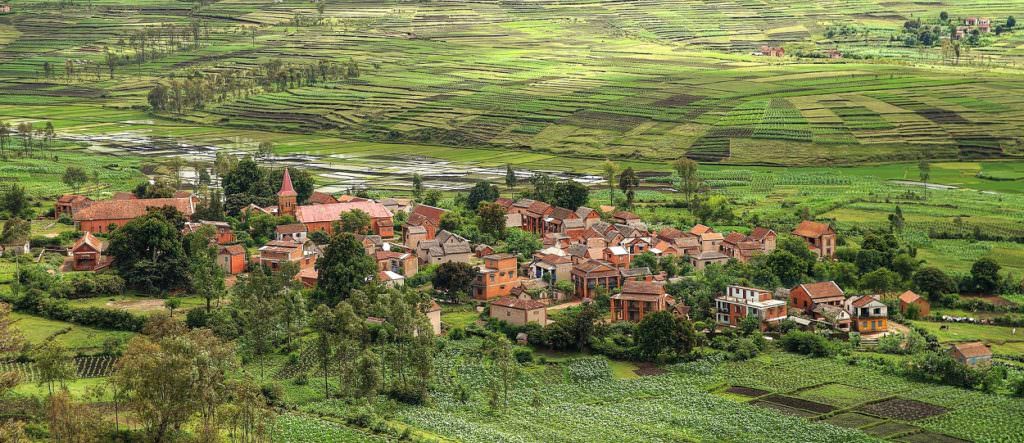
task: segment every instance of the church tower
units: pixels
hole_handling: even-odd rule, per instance
[[[297,192],[294,190],[288,169],[285,167],[281,188],[277,194],[278,198],[278,216],[288,215],[295,216],[297,207]]]

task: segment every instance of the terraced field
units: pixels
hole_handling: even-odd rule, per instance
[[[323,136],[320,152],[354,141],[516,150],[575,157],[602,158],[611,154],[627,158],[661,160],[686,156],[706,162],[778,165],[846,164],[920,159],[980,159],[1024,156],[1021,139],[1024,92],[1018,80],[1024,51],[1024,30],[988,36],[954,65],[938,48],[909,48],[892,41],[907,20],[934,20],[942,10],[957,18],[975,14],[999,20],[1024,10],[1012,2],[809,1],[596,1],[439,2],[423,3],[346,1],[328,2],[320,14],[312,3],[295,1],[266,4],[226,0],[193,11],[188,3],[104,0],[62,9],[42,1],[20,2],[15,14],[0,18],[0,99],[0,119],[33,119],[53,105],[78,107],[90,128],[127,125],[118,115],[146,106],[146,96],[154,82],[203,75],[237,79],[273,60],[293,66],[320,60],[358,63],[360,76],[276,90],[254,87],[223,94],[201,109],[145,118],[163,126],[194,125],[196,131],[215,132],[231,129],[313,133]],[[751,56],[761,45],[775,45],[812,55],[837,47],[848,57],[840,59]],[[825,29],[840,24],[867,30],[858,38],[825,38]],[[131,33],[153,27],[164,30],[141,49]],[[115,60],[114,77],[108,76],[107,53]],[[194,32],[201,36],[198,45],[183,42]],[[298,146],[279,146],[291,152],[302,152]],[[56,69],[44,76],[46,62]]]

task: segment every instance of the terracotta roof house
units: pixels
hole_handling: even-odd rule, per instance
[[[102,269],[110,265],[113,260],[109,257],[104,255],[108,246],[107,242],[94,236],[89,232],[85,232],[73,245],[70,250],[71,254],[70,263],[70,268],[75,271],[94,271]]]
[[[372,201],[353,201],[340,203],[298,206],[295,213],[296,219],[307,226],[307,232],[325,231],[329,234],[333,234],[333,224],[340,220],[341,214],[355,210],[359,210],[369,215],[371,220],[370,231],[374,234],[379,235],[384,238],[390,238],[394,235],[392,218],[393,214],[380,204]]]
[[[761,330],[765,330],[768,326],[777,324],[787,317],[787,303],[783,300],[775,300],[771,291],[760,289],[731,285],[726,287],[725,293],[715,299],[716,314],[715,318],[718,324],[725,326],[736,327],[748,316],[755,316],[759,321]]]
[[[511,206],[508,212],[522,215],[522,229],[538,234],[542,233],[544,229],[544,219],[554,211],[554,207],[547,203],[529,199],[520,199]]]
[[[494,299],[490,304],[490,317],[497,319],[516,326],[522,326],[532,322],[537,323],[543,326],[547,324],[546,306],[544,303],[528,298],[519,298],[506,296]]]
[[[334,198],[331,194],[326,193],[317,191],[313,191],[307,200],[307,203],[312,205],[317,204],[329,204],[338,203],[338,200]]]
[[[377,250],[373,256],[378,265],[378,271],[390,271],[408,277],[415,275],[418,271],[418,259],[414,254],[406,252],[399,252],[387,250]]]
[[[615,223],[631,225],[643,224],[640,217],[633,213],[628,211],[618,211],[613,214],[612,219]]]
[[[550,283],[554,283],[558,281],[566,281],[571,280],[572,263],[572,259],[567,256],[562,256],[551,254],[546,254],[535,257],[529,266],[529,278],[541,279]]]
[[[625,321],[640,322],[646,314],[667,310],[673,301],[666,293],[662,283],[649,281],[637,281],[629,280],[622,283],[621,292],[612,296],[610,306],[611,318],[613,322]]]
[[[411,213],[412,200],[407,198],[384,198],[379,202],[395,215],[400,212]]]
[[[699,235],[699,241],[702,252],[716,252],[721,250],[725,238],[721,233],[713,232],[706,232]]]
[[[836,306],[842,306],[845,299],[845,292],[833,281],[812,283],[802,284],[795,287],[790,290],[790,305],[795,308],[801,309],[808,313],[812,311],[817,304],[826,304]]]
[[[279,225],[275,227],[275,240],[292,240],[298,242],[304,242],[307,238],[307,229],[305,224],[297,223]]]
[[[121,191],[116,193],[112,194],[111,200],[133,200],[138,198],[134,193],[130,192]]]
[[[432,240],[440,228],[441,219],[447,211],[443,209],[431,206],[421,204],[417,204],[412,210],[403,228],[403,237],[408,236],[408,227],[423,227],[426,235],[421,239]]]
[[[515,201],[511,199],[503,197],[499,197],[493,202],[502,207],[508,212],[509,212],[511,208],[515,203]]]
[[[145,215],[149,209],[156,209],[164,207],[173,207],[183,214],[186,218],[190,218],[194,212],[195,206],[194,199],[188,197],[184,198],[164,198],[146,199],[112,200],[97,201],[86,207],[79,209],[72,218],[79,230],[95,233],[109,233],[111,224],[117,227],[123,226],[133,219]]]
[[[227,222],[217,221],[208,221],[202,220],[198,222],[187,222],[184,227],[182,233],[185,235],[198,231],[201,227],[208,226],[214,230],[214,243],[218,245],[222,245],[234,243],[236,240],[235,235],[231,227]]]
[[[691,228],[690,233],[699,236],[706,233],[715,231],[711,228],[702,224],[698,224]]]
[[[922,318],[927,317],[930,313],[930,305],[927,300],[912,291],[908,290],[899,295],[898,297],[900,305],[900,311],[905,315],[909,306],[913,305],[917,306],[918,318]]]
[[[762,252],[769,253],[776,249],[777,234],[773,230],[762,227],[755,227],[748,237],[748,240],[758,242],[761,246]]]
[[[472,249],[469,241],[462,237],[444,230],[440,230],[433,240],[420,241],[415,250],[416,254],[419,259],[421,264],[439,264],[447,262],[463,262],[467,263],[471,260],[472,254]]]
[[[58,198],[55,204],[54,217],[58,219],[65,214],[72,218],[79,209],[89,206],[94,201],[85,196],[73,194],[64,194]]]
[[[878,297],[871,295],[849,297],[843,305],[850,314],[854,328],[861,333],[866,333],[870,334],[887,332],[888,328],[887,321],[887,306],[878,299]]]
[[[488,245],[484,244],[478,244],[473,247],[474,255],[479,258],[489,255],[494,254],[495,252],[494,248]]]
[[[217,260],[218,265],[223,269],[226,275],[233,275],[241,273],[245,270],[246,262],[246,250],[242,245],[238,244],[222,246],[218,249]]]
[[[295,278],[305,287],[310,288],[316,287],[318,279],[318,271],[314,268],[304,268],[297,274]]]
[[[320,252],[319,248],[310,241],[301,243],[290,240],[272,240],[259,249],[260,254],[259,259],[260,265],[266,266],[273,271],[280,269],[281,265],[287,262],[297,263],[301,269],[313,267]]]
[[[583,222],[585,227],[588,228],[598,221],[600,221],[600,214],[595,210],[591,208],[582,206],[576,210],[576,213]]]
[[[598,287],[602,287],[610,291],[614,291],[619,287],[620,281],[620,274],[618,268],[611,264],[602,260],[596,260],[592,258],[587,258],[574,264],[571,274],[575,288],[576,296],[584,298],[591,298],[595,295]]]
[[[792,234],[802,238],[807,241],[809,249],[816,253],[819,258],[831,258],[835,256],[836,240],[836,232],[827,224],[804,220],[793,230]]]
[[[851,328],[852,322],[852,318],[849,312],[841,307],[825,304],[819,304],[814,307],[811,313],[815,321],[829,327],[848,332]]]
[[[518,259],[514,254],[494,254],[483,257],[484,265],[477,267],[477,275],[473,285],[473,297],[478,300],[488,300],[498,297],[508,296],[514,287],[518,286],[517,282],[521,280],[518,274]]]
[[[962,364],[973,366],[989,363],[992,358],[992,353],[989,347],[981,342],[970,342],[968,343],[959,343],[952,345],[949,351],[951,356],[956,360]]]

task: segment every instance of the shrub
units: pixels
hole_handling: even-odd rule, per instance
[[[814,333],[801,331],[790,331],[781,337],[780,344],[785,351],[818,357],[834,356],[837,352],[837,347],[823,336]]]
[[[516,347],[514,351],[514,356],[517,361],[521,364],[532,363],[533,359],[533,352],[529,348],[521,347]]]

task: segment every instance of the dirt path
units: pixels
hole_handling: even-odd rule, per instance
[[[131,300],[111,301],[106,303],[106,306],[122,310],[144,312],[165,309],[165,300],[161,299],[154,299],[150,300]]]

